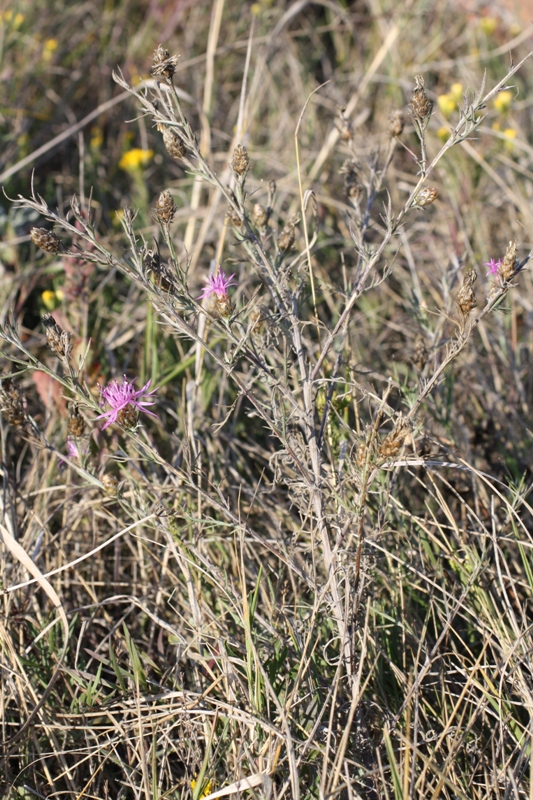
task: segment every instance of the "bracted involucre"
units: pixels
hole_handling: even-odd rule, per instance
[[[171,56],[168,50],[167,50],[161,45],[159,45],[154,52],[153,57],[151,70],[153,77],[163,77],[170,83],[172,80],[178,60],[178,56]]]
[[[239,144],[234,149],[231,162],[231,166],[233,170],[238,176],[242,176],[246,174],[249,168],[250,162],[249,156],[246,147]]]
[[[63,246],[61,241],[56,234],[45,229],[33,227],[30,232],[30,238],[35,245],[46,252],[51,253],[57,253],[63,250]]]
[[[159,196],[156,202],[155,210],[154,208],[156,218],[161,224],[168,225],[173,221],[177,210],[169,190],[164,190]]]
[[[499,276],[505,281],[510,281],[516,272],[517,262],[517,243],[511,241],[503,258],[499,268]]]
[[[415,75],[415,88],[412,94],[410,103],[408,105],[408,112],[413,119],[419,126],[422,131],[425,130],[430,118],[433,108],[433,103],[428,97],[424,88],[424,78],[420,75]]]

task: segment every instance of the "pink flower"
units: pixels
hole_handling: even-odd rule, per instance
[[[79,448],[75,441],[71,437],[67,437],[67,455],[71,458],[80,458],[80,456],[86,452],[86,448]]]
[[[489,262],[484,262],[484,265],[490,269],[485,275],[498,275],[500,266],[502,262],[500,258],[497,262],[492,258]]]
[[[101,430],[105,430],[111,424],[117,422],[117,416],[125,409],[129,406],[131,411],[135,409],[146,413],[154,417],[158,416],[144,407],[154,405],[154,402],[146,399],[154,394],[156,390],[148,391],[151,381],[150,379],[140,390],[135,391],[132,385],[136,379],[128,381],[125,375],[123,381],[113,380],[104,388],[101,391],[102,400],[101,405],[105,402],[110,406],[110,410],[96,417],[96,419],[107,419]]]
[[[228,293],[227,290],[229,286],[236,285],[236,282],[232,281],[235,275],[234,273],[227,279],[224,272],[218,272],[214,275],[210,275],[207,280],[207,284],[203,289],[201,294],[198,299],[203,299],[214,293],[216,294],[218,298],[222,298],[226,297]]]

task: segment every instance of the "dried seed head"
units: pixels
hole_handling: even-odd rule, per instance
[[[160,224],[169,225],[174,219],[177,209],[176,205],[175,205],[169,190],[164,190],[159,196],[156,202],[156,205],[154,210],[156,219]]]
[[[73,349],[71,333],[62,329],[55,321],[51,314],[46,314],[42,317],[42,321],[45,327],[45,332],[49,349],[58,356],[63,359],[69,360]]]
[[[231,162],[231,167],[238,176],[242,176],[246,174],[249,168],[250,160],[246,147],[239,144],[234,149]]]
[[[139,413],[137,409],[133,404],[130,403],[118,411],[116,416],[116,420],[119,425],[128,430],[134,429],[138,425]]]
[[[367,459],[369,451],[369,444],[365,441],[361,441],[357,447],[355,458],[356,465],[361,469],[366,465]]]
[[[259,203],[255,203],[253,207],[252,216],[252,220],[254,224],[258,229],[263,230],[266,228],[268,217],[266,209]]]
[[[411,100],[407,107],[410,115],[422,131],[424,131],[429,121],[433,107],[433,103],[428,97],[424,88],[424,78],[420,75],[415,75],[415,88],[412,93]]]
[[[295,240],[295,230],[296,224],[299,218],[296,214],[282,230],[277,241],[279,252],[283,254],[289,251],[293,247]]]
[[[159,252],[150,249],[145,246],[141,249],[140,254],[142,259],[144,272],[148,275],[155,285],[167,292],[171,292],[175,290],[176,284],[174,276],[167,265],[161,263]]]
[[[413,364],[421,371],[427,362],[429,356],[429,352],[426,346],[425,337],[420,332],[415,339],[411,359]]]
[[[358,178],[358,171],[359,165],[353,159],[347,159],[344,163],[340,170],[340,174],[344,174],[344,187],[347,195],[354,203],[358,203],[360,201],[364,191],[364,187]]]
[[[509,242],[509,245],[499,268],[499,275],[504,281],[508,281],[512,279],[515,273],[517,265],[517,242]]]
[[[419,207],[423,207],[432,204],[438,196],[438,190],[434,187],[427,187],[429,188],[422,189],[417,195],[415,199],[415,205]]]
[[[26,421],[25,403],[24,396],[16,384],[9,378],[5,378],[1,381],[0,396],[0,410],[5,420],[16,427],[22,427]]]
[[[404,116],[402,110],[393,110],[389,116],[389,134],[391,138],[398,137],[403,133],[404,127]]]
[[[63,250],[63,246],[61,240],[54,233],[42,228],[37,228],[33,227],[30,232],[30,238],[35,245],[45,251],[51,253],[57,253]]]
[[[185,146],[176,132],[171,128],[166,126],[158,125],[158,129],[162,132],[162,137],[165,148],[171,157],[175,159],[182,159],[186,152]]]
[[[393,429],[385,438],[380,446],[379,453],[382,457],[387,458],[395,456],[401,448],[405,438],[409,431],[409,424],[401,415],[395,424]]]
[[[69,436],[76,438],[82,437],[85,431],[86,425],[85,421],[79,411],[78,403],[72,403],[69,408],[67,428]]]
[[[104,491],[106,495],[111,496],[115,496],[117,492],[118,485],[118,481],[116,477],[111,474],[107,473],[102,476],[101,481],[104,487]]]
[[[154,52],[153,57],[151,70],[153,77],[164,77],[171,84],[179,56],[170,56],[170,52],[161,45],[160,44]]]
[[[470,269],[466,274],[462,285],[458,293],[456,301],[459,308],[464,318],[466,318],[472,309],[476,306],[477,302],[473,286],[477,278],[477,275],[474,269]]]
[[[344,142],[348,142],[352,140],[354,131],[353,124],[352,120],[344,116],[344,111],[340,111],[335,121],[335,125],[339,133],[339,138]]]

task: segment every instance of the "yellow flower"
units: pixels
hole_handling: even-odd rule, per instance
[[[498,94],[493,101],[494,108],[500,113],[505,114],[509,109],[514,96],[512,91],[508,90],[505,90],[498,93]]]
[[[147,164],[150,161],[154,154],[152,149],[145,150],[140,148],[133,148],[123,154],[119,162],[118,167],[126,171],[134,172],[138,170],[140,166]]]
[[[46,290],[42,292],[41,297],[44,305],[49,312],[55,309],[57,304],[56,301],[56,293],[52,290]]]
[[[89,144],[91,148],[96,150],[100,149],[103,143],[103,133],[100,127],[96,127],[91,128],[91,138]]]
[[[488,36],[493,34],[497,27],[498,22],[495,17],[486,16],[480,19],[479,25],[482,31]]]
[[[43,60],[49,62],[52,58],[54,53],[58,46],[58,41],[53,38],[49,38],[44,42],[43,49]]]
[[[449,94],[457,104],[462,100],[463,94],[463,85],[457,82],[452,84]]]
[[[512,128],[508,128],[503,131],[505,137],[504,146],[507,152],[512,152],[514,148],[514,140],[517,136],[517,131]]]
[[[212,781],[209,779],[198,799],[201,800],[206,797],[211,793],[212,789]],[[194,791],[197,783],[195,779],[191,779],[191,789]]]
[[[25,14],[19,13],[13,14],[12,10],[7,10],[0,15],[0,19],[6,22],[13,22],[13,28],[18,29],[25,20]]]
[[[450,133],[449,129],[445,126],[438,128],[437,134],[438,138],[442,141],[444,142],[448,140]]]
[[[451,115],[455,109],[457,104],[451,93],[438,95],[437,100],[438,106],[441,112],[447,120]]]

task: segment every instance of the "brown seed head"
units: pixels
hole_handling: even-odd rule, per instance
[[[159,126],[163,128],[162,133],[162,137],[165,148],[171,157],[175,159],[182,159],[186,152],[185,147],[177,133],[173,129],[166,126]]]
[[[115,496],[117,492],[118,485],[118,481],[116,477],[111,474],[107,473],[102,476],[101,481],[104,487],[104,491],[106,495],[111,496]]]
[[[266,228],[268,217],[266,209],[259,203],[255,203],[253,207],[252,216],[252,220],[254,224],[258,229],[263,230]]]
[[[517,265],[517,243],[516,242],[510,242],[499,269],[499,275],[503,280],[508,281],[512,279],[515,273]]]
[[[282,230],[278,238],[277,243],[279,251],[283,254],[289,251],[293,247],[295,240],[295,223],[292,219]]]
[[[359,165],[352,159],[348,159],[344,163],[340,170],[340,174],[344,174],[344,187],[347,195],[354,203],[358,203],[360,201],[364,191],[364,187],[358,178],[358,169]]]
[[[0,410],[5,420],[16,427],[21,427],[25,424],[26,417],[24,396],[15,383],[10,378],[6,378],[1,381],[0,396]]]
[[[423,207],[432,204],[438,196],[438,190],[434,187],[428,187],[421,190],[416,197],[415,201],[415,205],[419,207]]]
[[[474,269],[470,269],[466,274],[462,285],[458,293],[456,301],[459,308],[464,318],[466,318],[472,309],[476,306],[477,302],[473,286],[477,278],[477,275]]]
[[[154,210],[157,221],[164,225],[169,225],[173,220],[177,210],[169,190],[164,190],[159,196]]]
[[[413,364],[421,371],[427,362],[429,356],[429,352],[426,345],[425,338],[420,332],[415,339],[411,359]]]
[[[353,124],[352,120],[344,116],[344,112],[340,112],[335,121],[335,125],[339,133],[339,138],[344,142],[348,142],[352,140],[354,131]]]
[[[420,75],[415,75],[415,88],[412,94],[410,103],[408,105],[408,112],[413,119],[419,126],[422,131],[425,130],[431,115],[433,107],[433,103],[428,97],[424,88],[424,78]]]
[[[42,228],[37,228],[33,227],[30,232],[30,238],[36,246],[49,253],[57,253],[64,249],[61,240],[54,233]]]
[[[389,116],[389,134],[391,138],[398,137],[403,133],[404,127],[404,116],[402,110],[393,110]]]
[[[409,431],[409,423],[403,418],[401,416],[395,424],[393,429],[385,438],[380,446],[379,453],[382,457],[387,458],[393,457],[398,453],[402,446],[403,442]]]
[[[162,45],[159,45],[154,52],[153,57],[151,71],[154,78],[161,77],[165,78],[168,83],[171,83],[179,57],[170,55],[169,51],[165,49]]]
[[[73,348],[72,341],[72,334],[64,330],[57,324],[52,315],[47,313],[42,317],[42,321],[45,327],[45,332],[49,349],[58,356],[63,359],[69,360]]]
[[[86,425],[85,421],[79,411],[78,403],[72,403],[70,407],[69,407],[67,427],[69,435],[75,438],[82,437],[85,431]]]
[[[231,163],[231,167],[238,176],[242,176],[246,174],[249,168],[250,161],[248,153],[246,148],[240,144],[236,146],[233,152]]]

